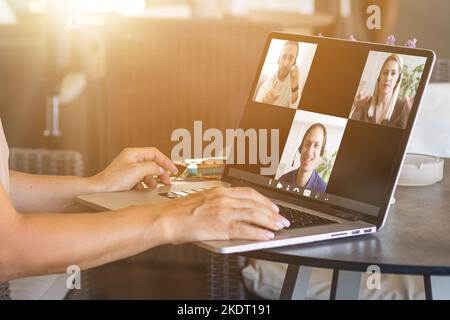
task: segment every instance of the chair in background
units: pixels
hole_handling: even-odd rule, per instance
[[[437,83],[441,83],[450,82],[450,59],[437,59],[436,64],[432,74],[431,81],[432,82]]]
[[[213,300],[240,300],[248,298],[249,294],[245,288],[241,272],[246,263],[246,258],[236,255],[221,255],[210,253],[209,257],[208,280],[208,286],[209,298]],[[439,83],[450,82],[450,60],[444,59],[438,59],[434,68],[431,81],[435,83]]]
[[[242,280],[241,270],[245,266],[246,260],[244,257],[233,255],[222,255],[211,253],[209,255],[210,262],[208,268],[208,294],[210,300],[244,300],[248,297]]]
[[[10,148],[9,168],[12,170],[35,174],[51,175],[84,176],[84,163],[83,158],[79,152],[72,151],[37,149]],[[182,245],[178,246],[163,246],[153,249],[134,258],[130,263],[141,264],[146,266],[161,265],[174,267],[190,267],[205,268],[208,264],[207,253],[203,250],[197,247],[190,245]],[[91,273],[95,274],[95,272],[83,271],[81,278],[81,290],[71,290],[65,299],[75,300],[88,299],[93,296],[92,291],[95,287],[94,282],[90,281]],[[0,299],[9,297],[7,284],[0,284]]]
[[[52,175],[77,176],[84,176],[84,166],[83,159],[80,153],[73,151],[52,150],[40,149],[34,149],[10,148],[9,166],[11,170],[35,174]]]
[[[0,300],[9,300],[10,298],[9,294],[9,290],[8,283],[0,283]]]
[[[75,151],[58,150],[36,149],[10,148],[9,166],[11,170],[34,174],[51,175],[76,176],[84,176],[84,164],[82,155]],[[72,290],[67,294],[66,299],[73,300],[81,300],[88,299],[90,295],[89,272],[83,270],[81,278],[81,290]],[[0,286],[0,300],[1,298],[1,292],[2,288]]]

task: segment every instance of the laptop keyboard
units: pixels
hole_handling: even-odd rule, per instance
[[[278,205],[280,210],[280,214],[291,222],[291,225],[289,229],[305,228],[310,227],[326,225],[332,224],[336,224],[338,222],[324,218],[314,215],[307,213],[303,211],[282,206]]]
[[[172,199],[181,198],[189,195],[192,194],[205,191],[212,189],[213,188],[202,188],[198,189],[193,189],[189,190],[175,191],[163,193],[159,193],[159,195],[165,197],[169,199]]]
[[[280,214],[291,222],[291,226],[288,228],[291,229],[304,228],[318,226],[333,224],[338,222],[331,220],[314,215],[308,213],[303,211],[279,205],[278,206],[280,210]],[[178,191],[174,191],[166,193],[159,193],[159,195],[170,199],[174,199],[184,197],[194,193],[201,192],[211,189],[212,188],[203,188],[199,189]]]

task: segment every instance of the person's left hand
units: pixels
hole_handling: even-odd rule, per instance
[[[106,169],[91,178],[98,187],[104,192],[126,191],[134,188],[139,189],[143,189],[143,182],[150,188],[155,188],[157,184],[154,176],[158,176],[165,185],[171,185],[168,173],[176,174],[178,170],[172,161],[161,152],[155,148],[127,148],[118,155]]]
[[[299,86],[299,70],[297,66],[295,65],[291,68],[290,75],[291,87],[292,89],[300,87]]]

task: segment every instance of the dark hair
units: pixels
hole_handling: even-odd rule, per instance
[[[322,157],[324,156],[327,140],[327,131],[326,127],[323,124],[317,123],[308,128],[308,129],[303,137],[302,142],[299,148],[299,150],[300,154],[303,147],[305,140],[305,138],[316,128],[321,128],[323,131],[324,136],[323,137],[323,141],[320,156]]]

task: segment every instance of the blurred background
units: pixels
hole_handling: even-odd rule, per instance
[[[348,38],[352,34],[359,40],[382,42],[389,34],[395,34],[399,44],[416,37],[420,47],[435,49],[439,58],[450,58],[450,21],[444,12],[450,12],[450,1],[403,0],[165,0],[0,0],[0,115],[10,148],[65,150],[75,150],[83,157],[83,175],[91,175],[103,168],[126,146],[154,146],[169,155],[173,144],[169,141],[172,130],[179,128],[192,128],[194,120],[202,120],[204,128],[233,128],[237,126],[259,61],[265,38],[270,31],[282,31]],[[150,253],[93,270],[92,287],[98,297],[111,298],[208,298],[205,253],[189,247],[182,249],[160,248]],[[366,27],[368,4],[378,4],[382,10],[382,30],[369,32]]]

